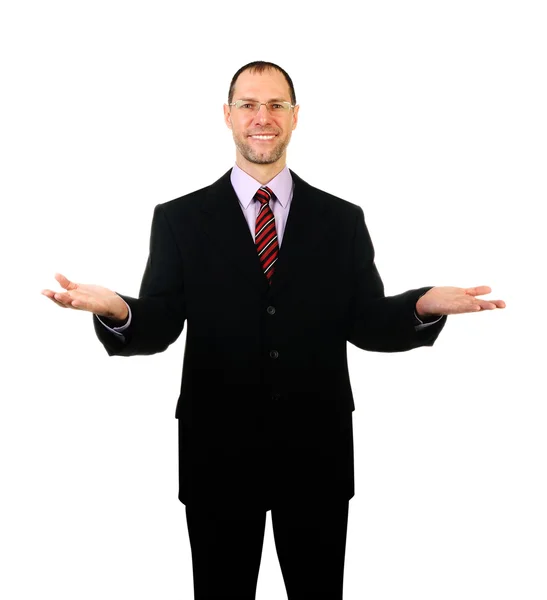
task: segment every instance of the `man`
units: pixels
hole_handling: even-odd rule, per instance
[[[126,356],[161,352],[178,338],[187,320],[187,335],[180,395],[176,410],[179,426],[180,499],[185,505],[192,554],[195,598],[255,598],[267,509],[271,511],[276,547],[289,599],[341,599],[349,499],[354,495],[352,416],[354,405],[346,358],[347,341],[364,350],[394,352],[433,345],[449,314],[504,308],[504,301],[478,299],[491,288],[423,287],[387,298],[374,261],[374,252],[361,207],[314,188],[286,167],[286,150],[298,120],[299,109],[290,75],[274,63],[256,62],[243,66],[233,77],[223,115],[236,144],[236,165],[209,187],[156,206],[151,230],[150,253],[137,300],[100,287],[73,283],[60,274],[56,277],[64,292],[42,291],[60,306],[93,312],[96,333],[110,355]]]

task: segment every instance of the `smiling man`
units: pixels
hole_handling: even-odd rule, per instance
[[[242,169],[261,183],[267,183],[286,165],[286,149],[291,139],[292,131],[296,128],[299,108],[296,104],[294,88],[288,74],[276,69],[264,69],[260,70],[243,67],[234,77],[229,91],[228,104],[223,107],[226,124],[232,131],[236,149],[236,164]]]
[[[152,224],[149,255],[138,298],[121,295],[100,286],[74,283],[60,274],[55,276],[64,291],[42,291],[59,306],[92,312],[96,332],[109,355],[146,355],[163,351],[178,338],[187,320],[187,334],[178,404],[180,501],[184,503],[192,555],[195,599],[255,599],[267,510],[271,513],[276,548],[289,600],[341,600],[342,594],[349,500],[354,496],[352,412],[355,408],[346,355],[347,342],[366,351],[399,352],[433,344],[450,315],[505,307],[504,301],[477,298],[492,291],[487,287],[421,287],[388,297],[374,262],[374,250],[360,205],[335,197],[308,184],[286,166],[286,150],[297,124],[299,110],[291,78],[279,65],[260,61],[243,66],[233,77],[223,115],[236,145],[236,164],[211,186],[156,206]],[[356,179],[356,202],[360,190]]]

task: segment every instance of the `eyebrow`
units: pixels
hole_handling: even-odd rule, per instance
[[[266,102],[290,102],[290,101],[282,99],[283,98],[273,98],[271,99],[270,99]],[[253,101],[258,102],[259,100],[255,98],[245,97],[241,98],[240,99],[240,100],[245,101]]]

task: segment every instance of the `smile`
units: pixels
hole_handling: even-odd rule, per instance
[[[276,136],[274,135],[252,135],[251,138],[261,140],[270,140],[274,138]]]

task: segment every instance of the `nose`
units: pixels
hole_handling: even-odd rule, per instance
[[[255,116],[255,121],[260,123],[264,123],[269,121],[271,116],[266,104],[261,104]]]

